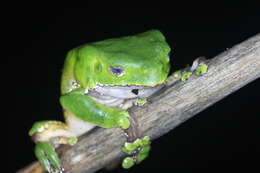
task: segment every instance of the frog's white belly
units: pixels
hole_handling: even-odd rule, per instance
[[[76,116],[72,115],[73,114],[69,112],[65,112],[66,116],[64,117],[66,117],[66,121],[69,129],[69,131],[73,132],[74,135],[78,137],[79,136],[80,136],[85,133],[93,129],[96,125],[89,123],[83,121],[77,118]]]

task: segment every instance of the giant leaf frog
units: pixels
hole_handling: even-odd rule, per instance
[[[140,34],[90,43],[75,48],[68,52],[64,65],[61,80],[61,93],[60,102],[64,112],[65,123],[58,121],[40,121],[35,123],[29,132],[30,135],[36,144],[35,150],[35,154],[43,168],[49,172],[62,172],[61,162],[55,149],[59,144],[67,144],[74,145],[77,141],[77,137],[91,130],[96,126],[106,128],[120,127],[126,131],[131,125],[131,121],[128,109],[134,105],[143,104],[147,98],[162,88],[165,83],[170,69],[169,56],[170,48],[163,34],[158,30],[151,30]],[[145,159],[148,156],[150,148],[150,139],[147,135],[143,137],[130,135],[131,139],[126,132],[127,141],[121,150],[129,155],[122,162],[123,168],[129,168]]]

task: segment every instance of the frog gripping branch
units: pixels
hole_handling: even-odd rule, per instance
[[[150,148],[150,138],[147,136],[141,137],[135,135],[128,129],[137,130],[135,126],[131,124],[131,119],[127,109],[135,105],[141,105],[146,98],[150,96],[162,87],[167,78],[170,66],[168,56],[170,49],[162,33],[157,30],[150,30],[150,31],[132,36],[118,38],[86,44],[71,50],[68,54],[65,61],[61,81],[61,93],[60,102],[64,110],[65,123],[57,121],[41,121],[34,124],[29,133],[36,144],[35,150],[35,154],[43,168],[49,172],[63,171],[57,154],[55,148],[62,144],[74,145],[77,141],[77,137],[87,132],[96,126],[105,128],[120,127],[126,131],[127,142],[122,147],[122,151],[128,155],[122,162],[123,168],[129,168],[145,159],[148,155]]]
[[[161,32],[157,30],[151,30],[140,34],[85,44],[70,51],[65,60],[61,81],[61,92],[60,103],[64,110],[65,123],[57,121],[42,121],[34,123],[29,133],[36,145],[35,150],[35,154],[41,165],[47,172],[64,172],[58,156],[55,150],[60,144],[65,144],[74,145],[77,141],[77,137],[87,132],[96,126],[106,128],[119,127],[123,129],[127,139],[126,143],[122,147],[122,151],[128,155],[122,162],[122,167],[129,168],[142,161],[149,155],[150,148],[150,137],[139,135],[137,126],[127,110],[134,105],[141,105],[145,104],[147,98],[152,95],[163,87],[167,79],[170,68],[169,57],[170,48]],[[195,73],[204,73],[200,70]]]
[[[74,145],[77,141],[77,137],[91,130],[96,126],[106,128],[119,127],[123,129],[127,139],[126,143],[122,147],[122,151],[128,155],[122,162],[122,167],[127,169],[138,163],[142,162],[149,154],[151,141],[149,136],[143,136],[139,134],[136,122],[127,110],[134,105],[141,106],[146,103],[148,97],[152,95],[163,87],[167,79],[170,68],[169,57],[170,48],[161,32],[157,30],[151,30],[140,34],[91,43],[86,44],[71,50],[66,57],[61,78],[61,93],[60,102],[64,112],[65,123],[57,121],[41,121],[34,123],[29,133],[36,145],[35,150],[35,154],[41,165],[47,172],[63,172],[59,157],[55,150],[60,144]],[[191,68],[175,72],[173,75],[184,82],[193,72],[199,76],[207,71],[207,67],[200,59],[196,59]]]

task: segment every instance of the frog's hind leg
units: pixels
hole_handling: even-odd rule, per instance
[[[84,123],[77,119],[72,119],[75,117],[71,113],[64,111],[66,123],[58,121],[41,121],[34,123],[29,133],[33,140],[36,144],[35,149],[35,154],[43,168],[49,172],[62,172],[62,168],[61,166],[59,157],[55,150],[60,144],[65,144],[74,145],[77,141],[77,137],[86,132],[92,129],[94,126],[87,123]]]
[[[124,159],[122,163],[122,167],[126,169],[127,169],[131,167],[135,164],[139,163],[149,156],[150,147],[150,137],[146,136],[142,138],[141,137],[140,132],[137,121],[134,117],[130,116],[129,119],[129,120],[131,124],[129,128],[125,130],[125,134],[127,138],[127,141],[124,146],[122,150],[127,154],[130,155]]]
[[[35,122],[29,132],[29,134],[32,138],[35,143],[40,142],[51,142],[55,144],[55,146],[58,144],[63,144],[65,139],[68,139],[76,137],[75,133],[71,132],[66,124],[62,122],[58,121],[48,120],[50,121],[41,121]],[[59,141],[56,140],[60,139],[59,140]]]
[[[71,113],[67,111],[64,111],[65,123],[58,121],[40,121],[35,123],[29,132],[29,135],[33,137],[32,138],[34,142],[42,142],[51,141],[55,143],[64,144],[71,138],[75,138],[89,131],[95,127],[95,125],[85,122],[82,121],[78,119]],[[59,140],[60,141],[56,141],[54,140]]]
[[[76,143],[77,139],[75,133],[74,133],[70,131],[68,126],[64,123],[59,121],[41,121],[34,123],[34,124],[30,130],[29,133],[35,143],[36,143],[35,148],[35,154],[41,165],[47,172],[62,172],[62,169],[63,170],[61,166],[59,157],[55,150],[60,144],[68,144],[72,145]]]
[[[180,81],[185,81],[194,73],[198,76],[200,76],[207,72],[208,68],[208,64],[207,66],[208,60],[204,57],[199,57],[195,59],[192,64],[190,68],[190,65],[183,69],[175,71],[170,77],[168,80],[172,82],[173,81],[182,80]]]

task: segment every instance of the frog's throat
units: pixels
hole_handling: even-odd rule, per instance
[[[90,90],[90,91],[93,90],[102,95],[110,96],[115,98],[126,99],[135,99],[133,98],[139,99],[143,99],[149,97],[161,89],[165,85],[157,85],[153,87],[149,87],[136,85],[127,85],[123,86],[119,85],[113,86],[108,86],[104,85],[102,86],[98,86],[95,88]]]
[[[150,85],[152,86],[148,85],[144,85],[132,84],[122,84],[118,85],[110,84],[105,84],[97,83],[95,88],[90,88],[93,89],[94,89],[98,87],[116,87],[114,88],[118,87],[122,87],[135,88],[153,88],[159,86],[164,85],[167,83],[165,82],[161,82],[163,83],[159,83],[155,85]]]
[[[133,106],[140,99],[146,98],[152,95],[163,87],[165,85],[159,85],[155,87],[131,86],[122,86],[116,85],[118,86],[100,86],[94,89],[88,89],[86,93],[89,96],[94,100],[99,103],[105,106],[114,107],[122,109],[127,109]]]

